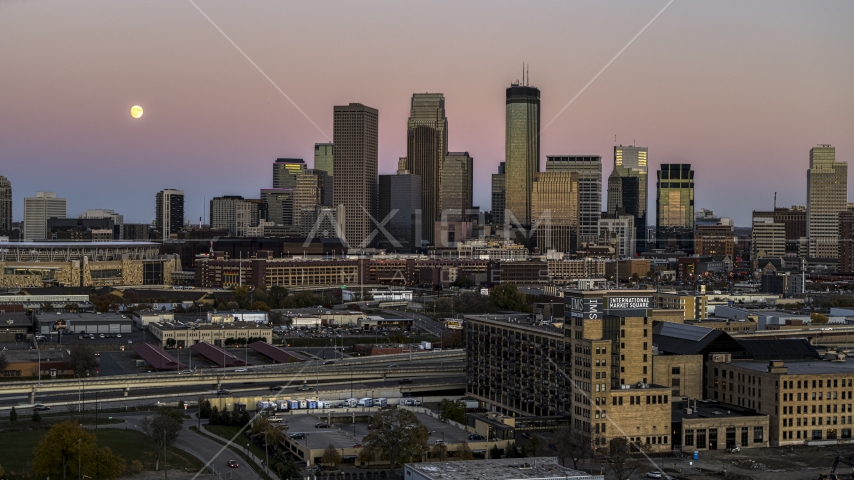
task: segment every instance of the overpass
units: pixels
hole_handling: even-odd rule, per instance
[[[310,381],[379,380],[399,378],[424,378],[442,376],[452,373],[463,373],[465,354],[460,349],[451,351],[427,352],[341,359],[332,364],[323,364],[322,360],[293,364],[280,364],[251,367],[244,372],[238,372],[234,369],[211,369],[200,373],[180,374],[170,372],[54,380],[32,381],[0,383],[0,395],[17,394],[27,394],[32,404],[37,393],[77,392],[83,390],[90,392],[112,390],[123,390],[126,397],[131,388],[161,388],[181,386],[208,386],[219,389],[224,382],[258,383],[262,382],[299,384]]]

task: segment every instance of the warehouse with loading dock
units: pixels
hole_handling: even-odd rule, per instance
[[[132,333],[133,319],[119,313],[67,313],[63,312],[57,313],[50,312],[35,315],[35,328],[38,333],[45,335],[55,332],[60,332],[68,334],[102,334]]]

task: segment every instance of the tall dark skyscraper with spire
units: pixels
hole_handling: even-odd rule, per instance
[[[12,189],[10,181],[5,176],[0,176],[0,235],[8,235],[11,233],[12,213]]]
[[[533,182],[539,169],[540,143],[539,133],[540,129],[540,90],[530,86],[523,79],[522,83],[513,83],[506,91],[505,182],[505,211],[521,225],[530,226],[532,221],[531,214],[531,202]]]
[[[417,93],[412,96],[410,114],[407,125],[407,147],[406,168],[412,175],[419,175],[421,179],[422,240],[434,245],[434,230],[435,222],[440,219],[440,181],[442,177],[442,169],[448,149],[448,123],[445,113],[444,96],[440,93]]]

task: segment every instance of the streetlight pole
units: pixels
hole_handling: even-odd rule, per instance
[[[98,392],[96,389],[95,394],[95,401],[96,399],[95,406],[95,428],[97,431],[98,425],[98,413],[99,407],[98,396]]]

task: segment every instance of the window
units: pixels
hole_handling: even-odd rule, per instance
[[[753,438],[754,443],[760,443],[764,441],[763,439],[764,429],[763,427],[759,426],[758,427],[754,427],[754,440]]]
[[[693,446],[694,442],[694,430],[692,429],[687,429],[685,430],[684,439],[684,445],[687,446]]]
[[[742,427],[741,430],[741,446],[743,447],[747,447],[748,445],[748,434],[749,430],[748,427]]]
[[[697,432],[697,442],[696,446],[698,449],[702,449],[706,448],[706,430],[704,429],[698,429]]]
[[[822,430],[812,430],[812,439],[815,440],[821,440],[822,438]]]
[[[680,373],[680,367],[672,367],[671,371],[672,375],[679,375]]]

